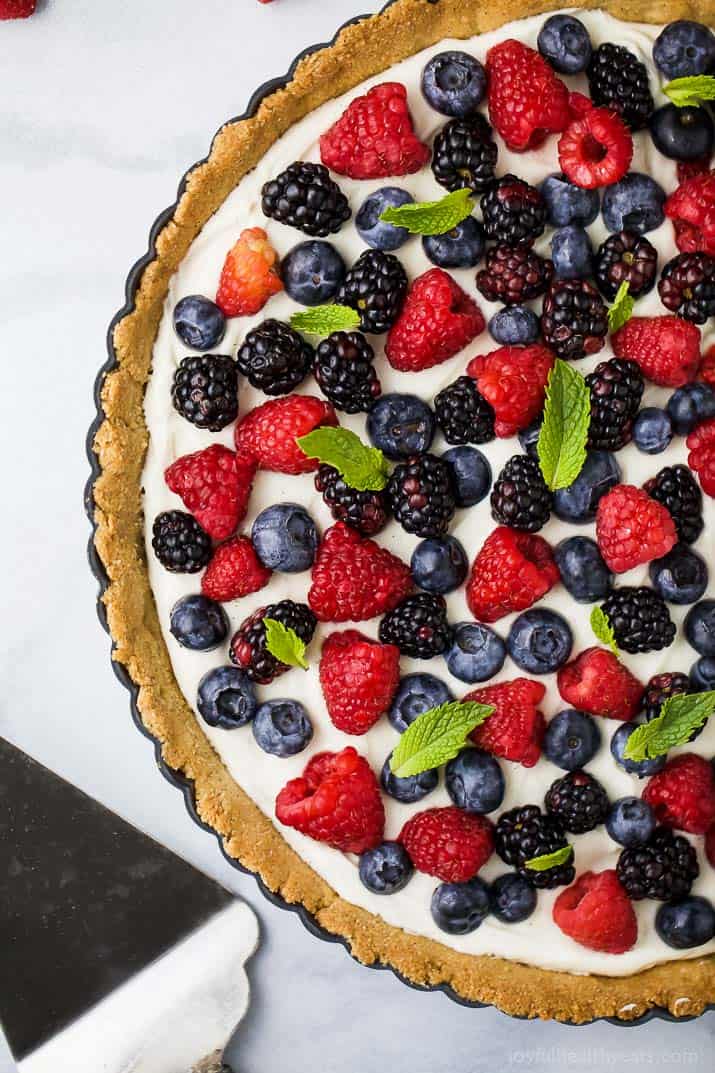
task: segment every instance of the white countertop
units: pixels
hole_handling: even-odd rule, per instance
[[[254,1002],[239,1035],[240,1073],[384,1073],[466,1073],[520,1069],[543,1071],[623,1070],[635,1064],[710,1070],[715,1013],[689,1025],[652,1024],[630,1031],[601,1024],[579,1029],[513,1021],[494,1011],[462,1009],[440,995],[417,994],[386,973],[372,972],[355,964],[339,946],[318,942],[295,917],[263,900],[254,882],[225,863],[214,840],[189,821],[179,794],[157,774],[151,746],[131,723],[127,695],[110,671],[108,639],[95,620],[96,586],[84,557],[89,528],[82,509],[82,491],[88,472],[82,443],[93,414],[92,381],[104,358],[105,327],[121,302],[127,269],[145,250],[148,230],[158,212],[173,200],[181,172],[206,152],[211,136],[224,120],[241,112],[254,88],[283,71],[306,45],[330,38],[338,24],[361,10],[378,10],[380,0],[280,0],[265,6],[251,0],[44,0],[37,15],[24,22],[0,22],[0,250],[0,367],[2,374],[0,559],[4,576],[0,638],[0,733],[244,897],[257,910],[262,926],[262,947],[249,965]]]

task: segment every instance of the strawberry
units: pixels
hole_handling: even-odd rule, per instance
[[[559,162],[563,172],[571,182],[582,188],[593,189],[609,185],[623,178],[628,171],[633,156],[633,140],[628,127],[616,113],[604,108],[591,107],[571,122],[559,139],[558,148]]]
[[[508,682],[502,682],[474,690],[464,697],[464,701],[473,701],[494,706],[494,712],[472,732],[471,739],[478,747],[496,756],[520,763],[525,767],[533,767],[539,758],[545,727],[544,716],[536,707],[544,698],[546,690],[543,684],[521,677]]]
[[[307,457],[296,443],[297,439],[322,426],[335,426],[339,423],[334,409],[327,401],[310,396],[289,395],[267,401],[246,415],[237,425],[235,435],[237,449],[253,456],[262,469],[294,475],[313,471],[318,468],[318,461]]]
[[[673,221],[676,245],[681,252],[696,252],[701,251],[715,256],[715,171],[708,171],[685,180],[666,200],[664,206],[665,215]]]
[[[319,620],[336,622],[365,620],[383,614],[395,608],[400,601],[413,590],[410,568],[398,558],[372,540],[363,537],[344,523],[337,523],[326,532],[318,550],[313,567],[308,603]]]
[[[442,268],[433,268],[415,279],[405,301],[401,312],[388,334],[385,353],[393,368],[403,371],[420,371],[441,363],[455,355],[484,330],[485,322],[478,306]]]
[[[268,583],[272,572],[260,563],[249,537],[234,537],[218,547],[202,578],[201,590],[204,595],[219,602],[232,601],[259,590]]]
[[[677,532],[672,516],[665,506],[649,496],[647,492],[634,486],[621,484],[613,487],[598,503],[596,522],[596,537],[600,552],[609,569],[616,573],[622,573],[667,554],[677,542]]]
[[[537,51],[513,39],[508,39],[488,49],[486,67],[489,85],[488,96],[490,121],[512,151],[522,151],[537,148],[546,138],[549,133],[560,132],[566,128],[570,118],[568,90],[546,61]]]
[[[488,401],[495,413],[495,431],[498,437],[511,437],[538,417],[543,408],[548,377],[554,363],[555,357],[551,350],[540,344],[533,344],[525,347],[505,346],[472,359],[467,367],[467,374],[473,378],[481,395]]]
[[[204,529],[214,540],[223,540],[232,535],[245,516],[257,466],[255,460],[244,452],[235,453],[223,445],[213,445],[207,448],[179,458],[165,470],[165,481],[170,489],[181,497],[184,504]]]
[[[401,651],[394,645],[383,645],[354,630],[331,633],[323,645],[319,672],[322,691],[331,721],[336,728],[350,734],[365,734],[389,707],[398,684],[400,675],[399,660]]]
[[[558,671],[557,682],[561,697],[570,705],[577,709],[592,714],[628,722],[639,712],[644,687],[618,659],[613,653],[595,646],[585,650]]]
[[[416,869],[448,883],[461,883],[473,878],[490,857],[494,847],[493,825],[486,817],[467,813],[453,806],[425,810],[416,814],[404,824],[398,838],[407,851]]]
[[[278,258],[263,229],[257,227],[244,230],[226,257],[222,271],[215,302],[226,317],[249,316],[260,311],[270,297],[284,289],[278,271]]]
[[[633,317],[611,337],[611,341],[614,352],[617,357],[633,360],[639,365],[645,377],[658,385],[668,387],[677,387],[695,379],[701,360],[701,341],[700,330],[696,325],[673,315],[650,317]]]
[[[697,474],[704,492],[711,497],[715,497],[715,418],[711,418],[697,426],[687,437],[686,444],[689,450],[688,464]]]
[[[653,809],[659,822],[673,828],[697,835],[704,835],[715,822],[715,776],[711,763],[703,757],[693,753],[683,753],[668,761],[662,771],[650,778],[641,796]]]
[[[548,544],[542,537],[516,531],[500,525],[487,539],[475,559],[467,585],[466,595],[468,605],[475,618],[486,623],[491,623],[512,612],[524,610],[531,606],[555,585],[559,579],[559,573]]]
[[[586,872],[579,876],[575,882],[560,893],[554,903],[552,911],[553,920],[562,932],[586,948],[610,954],[623,954],[635,945],[638,935],[638,924],[634,909],[614,870],[609,869],[599,873]]]

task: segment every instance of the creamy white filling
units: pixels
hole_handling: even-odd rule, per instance
[[[464,48],[482,61],[493,43],[514,36],[534,47],[543,17],[523,20],[467,41],[443,41],[316,110],[289,130],[235,189],[198,236],[172,279],[153,353],[153,370],[146,393],[145,409],[150,441],[143,477],[148,565],[159,618],[179,686],[194,709],[199,678],[207,671],[228,661],[227,646],[208,654],[180,648],[169,631],[169,611],[177,599],[200,589],[197,576],[171,575],[157,561],[150,548],[152,521],[160,511],[182,507],[164,483],[163,470],[177,457],[218,442],[233,446],[233,427],[216,435],[196,429],[173,410],[170,393],[173,371],[188,351],[173,331],[172,310],[182,296],[197,293],[214,296],[225,255],[244,227],[263,226],[280,257],[305,236],[265,218],[260,207],[261,184],[296,160],[319,160],[318,139],[351,100],[379,82],[392,79],[405,83],[417,134],[428,143],[445,121],[423,99],[419,87],[422,68],[431,55],[448,48]],[[285,840],[344,898],[411,932],[433,938],[465,953],[497,955],[550,969],[624,976],[659,962],[715,951],[715,943],[682,953],[665,946],[654,930],[655,902],[634,903],[640,929],[636,946],[618,957],[587,950],[562,934],[552,921],[551,908],[558,891],[540,892],[535,914],[519,925],[505,925],[490,916],[477,931],[465,936],[449,936],[437,928],[428,908],[437,880],[417,872],[403,891],[382,899],[365,890],[358,877],[357,860],[276,823]],[[292,697],[305,703],[316,729],[310,747],[290,760],[269,756],[256,745],[250,727],[229,731],[201,726],[237,782],[272,820],[276,795],[287,780],[300,774],[312,754],[353,744],[368,759],[377,774],[398,737],[385,717],[364,737],[350,737],[334,729],[328,716],[318,681],[318,659],[323,638],[339,626],[321,625],[309,649],[310,670],[295,669],[258,691],[260,698]],[[417,374],[395,372],[383,357],[384,336],[371,337],[383,391],[413,392],[430,401],[441,388],[463,373],[468,360],[497,346],[486,331],[461,353],[439,367]],[[313,484],[313,477],[259,473],[242,531],[249,532],[255,515],[272,503],[295,500],[308,508],[322,532],[333,522]],[[657,103],[664,102],[650,50],[659,28],[621,22],[601,12],[579,12],[595,44],[610,41],[626,45],[647,65]],[[507,787],[502,808],[541,802],[549,785],[563,773],[543,757],[532,770],[502,760]],[[263,591],[225,606],[233,632],[254,609],[283,598],[306,599],[310,576],[275,573]],[[680,628],[687,608],[669,607],[679,629],[675,643],[665,651],[623,658],[642,682],[664,669],[688,671],[697,656],[684,639]],[[498,174],[513,172],[534,184],[558,169],[556,136],[536,152],[511,154],[499,139]],[[642,792],[643,783],[622,771],[611,758],[608,743],[619,723],[599,719],[604,744],[588,768],[613,798]],[[616,455],[624,482],[640,485],[665,465],[687,461],[684,440],[676,437],[666,452],[656,456],[643,455],[631,444]],[[575,839],[577,872],[615,867],[620,848],[601,828]],[[471,560],[495,526],[487,501],[458,514],[451,528]],[[574,632],[574,654],[595,643],[588,619],[590,607],[579,605],[558,585],[540,604],[565,614]],[[268,316],[286,320],[298,307],[284,293],[274,297],[257,317],[231,319],[220,352],[234,354],[248,330]],[[656,152],[647,133],[636,134],[632,169],[654,175],[668,192],[677,184],[674,164]],[[442,779],[437,789],[414,807],[385,798],[387,839],[395,837],[406,819],[418,810],[450,803]],[[443,660],[417,661],[402,659],[402,673],[427,670],[447,681],[458,698],[471,688],[450,676]],[[418,175],[395,179],[421,201],[444,195],[427,167]],[[377,539],[407,562],[417,540],[393,522]],[[411,280],[431,267],[416,236],[397,252]],[[350,265],[366,247],[350,222],[331,240]],[[496,475],[506,460],[521,449],[516,439],[497,440],[482,447]],[[355,214],[368,193],[386,184],[386,180],[359,182],[338,178]],[[552,545],[575,532],[594,536],[594,527],[566,525],[553,516],[541,533]],[[658,249],[660,267],[676,253],[670,222],[648,236]],[[485,302],[476,291],[473,269],[452,272],[462,287],[477,300],[487,319],[498,307]],[[702,871],[693,891],[715,900],[715,873],[700,850]],[[542,706],[547,719],[565,707],[552,675],[542,678],[548,690]],[[710,757],[715,753],[715,719],[688,749]],[[470,620],[463,589],[447,597],[451,622]],[[706,529],[696,547],[707,554],[715,525],[715,501],[705,497]],[[240,403],[243,415],[266,399],[243,382]],[[638,301],[637,314],[664,313],[656,291]],[[642,405],[663,405],[670,393],[648,384]],[[647,566],[619,577],[619,584],[648,584]],[[613,354],[607,345],[600,353],[577,364],[584,374]],[[487,881],[508,870],[495,854],[481,873]],[[341,422],[365,437],[364,415],[340,415]],[[509,659],[492,681],[511,679],[522,673]],[[600,217],[589,229],[595,248],[608,234]],[[500,620],[495,628],[505,638],[514,615]],[[376,636],[378,620],[358,625],[365,634]],[[311,377],[299,389],[304,394],[320,394]],[[586,90],[584,78],[566,79],[572,89]],[[549,233],[535,247],[548,256]],[[702,333],[704,347],[712,340],[712,327]],[[448,446],[438,437],[433,448],[439,453]]]

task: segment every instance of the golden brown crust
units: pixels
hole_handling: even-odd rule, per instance
[[[663,964],[631,977],[572,976],[491,957],[463,955],[437,942],[411,935],[344,901],[290,848],[274,825],[232,779],[204,735],[175,680],[158,621],[145,563],[140,482],[148,436],[143,413],[143,394],[150,370],[152,349],[170,279],[197,234],[235,186],[286,129],[323,102],[444,37],[466,37],[495,28],[510,20],[564,7],[563,0],[438,0],[397,0],[387,11],[345,29],[333,46],[301,60],[290,83],[263,100],[254,118],[225,125],[215,138],[209,158],[191,173],[172,218],[157,236],[155,257],[142,274],[132,310],[117,325],[113,335],[118,366],[105,377],[101,393],[104,418],[94,441],[101,471],[94,485],[96,547],[110,579],[104,598],[116,658],[139,687],[137,705],[145,726],[160,743],[164,762],[193,781],[198,815],[222,837],[226,852],[261,877],[267,886],[291,903],[301,902],[327,931],[346,939],[354,956],[365,963],[383,962],[417,984],[447,984],[462,998],[492,1004],[510,1014],[584,1022],[601,1015],[633,1020],[655,1005],[680,1016],[696,1014],[715,998],[715,960],[709,957]],[[622,19],[660,24],[682,16],[715,23],[715,0],[572,0],[568,6],[603,9]]]

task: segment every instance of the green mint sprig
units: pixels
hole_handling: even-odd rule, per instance
[[[472,191],[466,188],[456,190],[437,201],[408,203],[404,205],[386,208],[380,216],[380,221],[404,228],[412,234],[431,235],[443,234],[451,230],[471,215],[474,206],[471,199]]]
[[[557,359],[547,381],[543,422],[539,434],[537,445],[538,460],[545,483],[553,491],[567,487],[576,480],[586,460],[586,446],[590,421],[590,392],[582,375],[561,359]]]
[[[360,317],[357,311],[348,306],[333,304],[314,306],[310,309],[293,314],[290,319],[291,326],[294,330],[310,335],[328,335],[337,331],[352,331],[360,326]]]
[[[269,618],[263,619],[266,630],[266,646],[269,652],[280,662],[288,666],[300,667],[307,671],[309,664],[305,658],[306,644],[292,629],[287,627],[277,620]]]
[[[677,694],[666,699],[658,716],[649,722],[638,726],[629,737],[624,750],[624,758],[639,762],[666,754],[671,748],[687,743],[693,732],[702,726],[715,710],[715,691],[708,691],[698,694]]]
[[[568,844],[552,852],[529,859],[524,862],[526,868],[538,872],[543,872],[566,863],[570,859],[573,854],[573,847]]]
[[[390,767],[393,774],[399,778],[405,778],[441,766],[456,756],[465,745],[469,734],[492,714],[494,707],[472,701],[453,701],[428,710],[417,717],[403,733],[391,756]]]
[[[594,606],[590,615],[590,624],[593,632],[597,639],[611,650],[616,657],[620,655],[614,632],[608,617],[600,606]]]
[[[697,75],[677,78],[668,82],[663,88],[665,95],[678,107],[696,106],[703,101],[715,100],[715,77],[708,75]]]
[[[620,285],[612,305],[609,308],[607,312],[609,332],[614,333],[620,329],[632,316],[635,304],[635,300],[629,292],[629,285],[628,281],[623,281]]]
[[[358,491],[378,491],[385,488],[389,475],[389,468],[383,453],[377,448],[366,446],[355,433],[346,428],[322,427],[296,439],[296,442],[306,456],[330,465],[336,469],[349,486]]]

